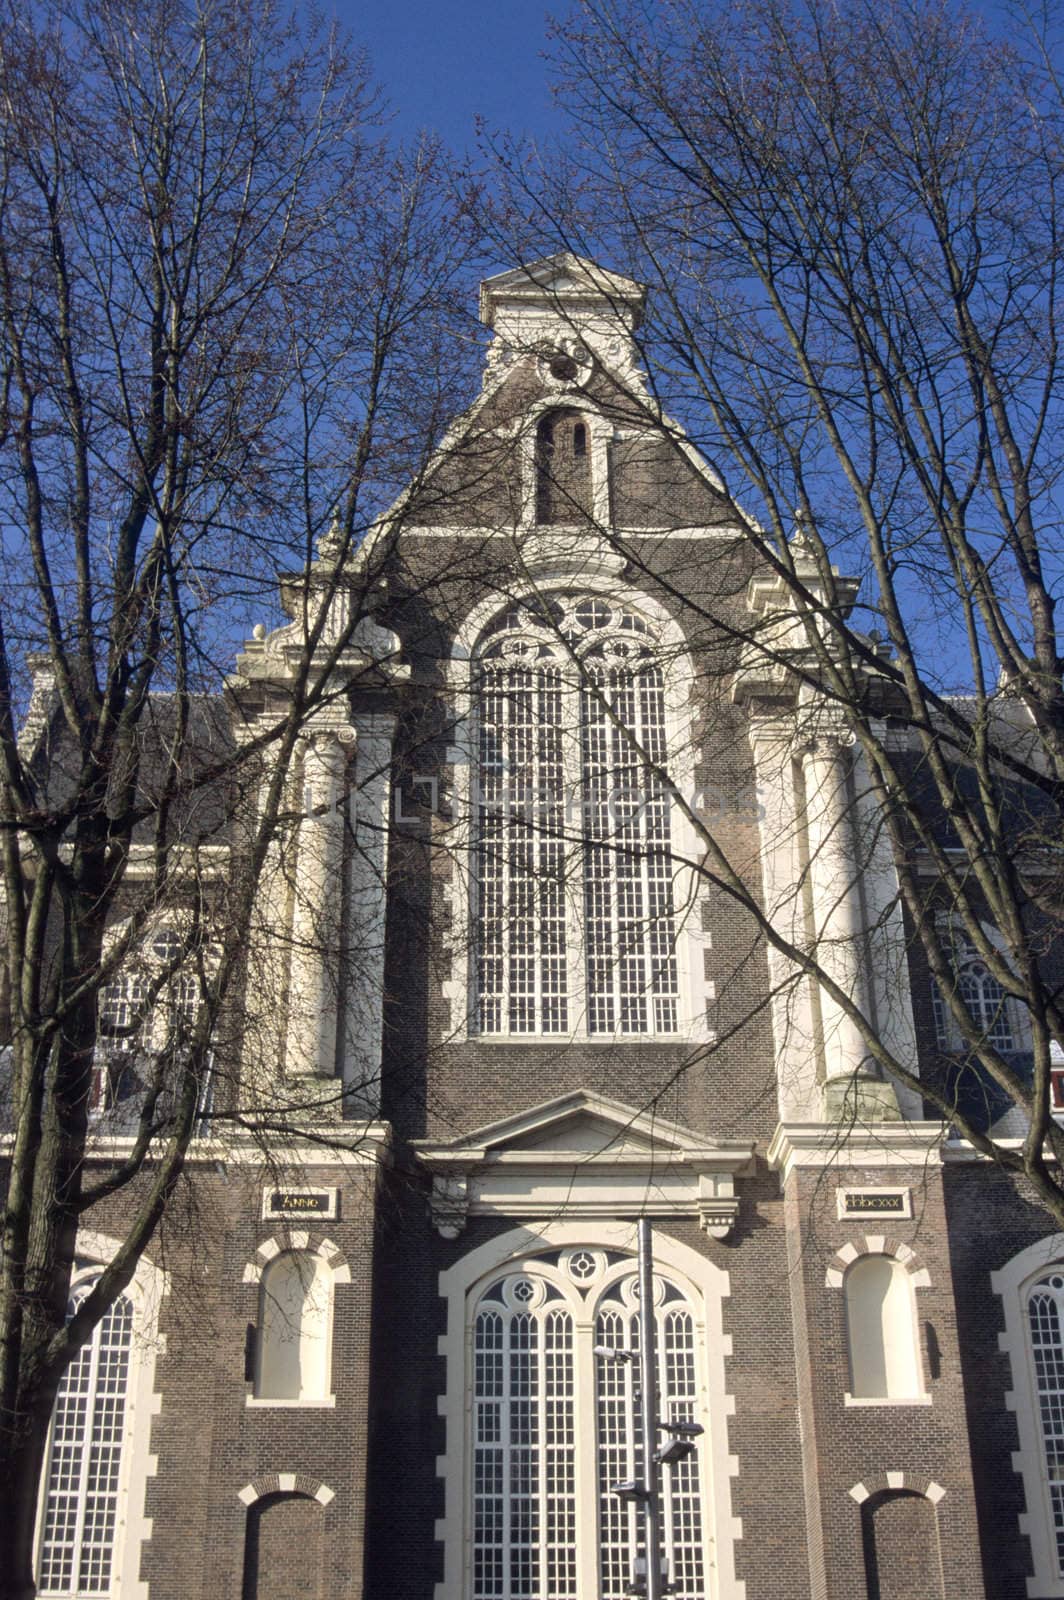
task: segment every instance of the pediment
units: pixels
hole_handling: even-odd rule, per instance
[[[418,1158],[433,1176],[431,1210],[437,1229],[447,1237],[457,1237],[469,1215],[521,1218],[553,1216],[615,1218],[628,1215],[693,1216],[717,1239],[727,1236],[738,1212],[735,1178],[753,1169],[753,1145],[745,1141],[709,1139],[648,1112],[585,1090],[578,1090],[445,1141],[414,1141]]]
[[[496,275],[486,280],[481,287],[481,318],[490,327],[494,325],[496,309],[504,301],[520,301],[549,305],[575,298],[596,300],[608,305],[615,315],[620,306],[628,306],[637,317],[641,310],[646,292],[644,287],[628,277],[612,272],[593,261],[570,252],[561,252],[551,256]]]
[[[429,1168],[441,1169],[503,1161],[514,1163],[570,1158],[581,1162],[624,1163],[642,1160],[656,1164],[675,1162],[694,1167],[725,1166],[737,1169],[749,1163],[752,1148],[749,1142],[711,1140],[651,1113],[585,1090],[578,1090],[527,1109],[444,1142],[422,1140],[414,1142],[420,1158]]]

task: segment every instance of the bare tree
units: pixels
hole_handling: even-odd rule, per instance
[[[263,1086],[238,1101],[224,1071],[250,1021],[240,996],[265,978],[248,970],[260,887],[285,875],[302,808],[291,789],[300,737],[388,653],[365,649],[372,562],[341,580],[344,561],[453,407],[454,368],[435,352],[463,234],[443,200],[435,151],[392,152],[364,60],[331,34],[303,33],[267,5],[100,3],[4,7],[0,21],[0,815],[9,1038],[3,1099],[10,1157],[0,1283],[0,1476],[10,1532],[0,1594],[32,1595],[32,1537],[49,1415],[63,1369],[126,1284],[165,1214],[204,1116],[289,1132],[338,1116],[335,1082]],[[68,1318],[68,1288],[79,1224],[121,1192],[129,1221],[118,1252]],[[276,574],[311,564],[312,582],[286,584],[287,625],[269,662],[256,642],[231,680],[231,646],[258,613],[276,617]],[[87,1168],[98,1132],[122,1132],[111,1167]],[[306,916],[297,937],[320,937]]]
[[[643,426],[682,446],[681,427],[711,466],[721,498],[761,569],[744,616],[675,591],[702,611],[706,639],[730,634],[743,653],[729,680],[773,771],[803,755],[808,858],[787,882],[741,875],[712,820],[695,814],[705,876],[745,908],[770,948],[774,981],[796,995],[807,982],[852,1071],[824,1090],[829,1115],[874,1112],[880,1075],[951,1122],[981,1153],[1030,1180],[1050,1214],[1064,1222],[1063,1135],[1053,1116],[1051,1067],[1062,1043],[1060,854],[1064,711],[1055,611],[1060,582],[1058,285],[1062,112],[1056,40],[1027,19],[1005,38],[955,4],[802,5],[584,0],[554,35],[560,86],[573,118],[575,144],[534,165],[503,150],[504,220],[522,260],[559,246],[614,263],[651,289],[640,337],[647,378],[630,386]],[[923,1022],[938,1021],[939,1049],[901,1046],[876,1027],[856,973],[869,931],[854,920],[860,884],[880,832],[897,876],[896,906],[879,908],[883,925],[900,908]],[[815,878],[826,914],[811,923],[799,900]],[[782,709],[790,732],[771,732]]]

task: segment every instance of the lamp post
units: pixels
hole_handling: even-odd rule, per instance
[[[638,1586],[638,1566],[634,1562],[632,1592],[645,1596],[645,1600],[662,1600],[666,1588],[661,1557],[660,1466],[671,1465],[690,1456],[695,1451],[693,1440],[705,1430],[696,1422],[662,1422],[657,1417],[658,1406],[652,1236],[650,1220],[644,1217],[638,1222],[638,1265],[640,1313],[639,1392],[642,1444],[637,1478],[615,1485],[611,1491],[622,1499],[638,1502],[643,1509],[645,1586]],[[603,1359],[634,1364],[635,1352],[598,1345],[594,1353]],[[659,1431],[674,1435],[663,1447],[656,1446]]]
[[[644,1505],[644,1541],[647,1600],[661,1600],[662,1588],[660,1526],[659,1478],[656,1444],[657,1419],[656,1321],[654,1311],[653,1252],[651,1225],[648,1217],[641,1217],[638,1224],[638,1256],[640,1311],[640,1332],[641,1404]]]

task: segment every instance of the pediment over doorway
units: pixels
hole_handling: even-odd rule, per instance
[[[732,1228],[738,1207],[734,1179],[753,1169],[753,1145],[748,1141],[712,1140],[653,1114],[584,1090],[577,1090],[444,1142],[415,1141],[418,1159],[433,1175],[432,1213],[436,1227],[447,1237],[457,1237],[469,1215],[548,1218],[563,1213],[568,1218],[638,1216],[695,1216],[713,1237],[724,1238]]]

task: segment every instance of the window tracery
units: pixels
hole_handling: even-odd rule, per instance
[[[1030,1356],[1036,1390],[1044,1474],[1048,1495],[1057,1574],[1064,1577],[1064,1267],[1058,1266],[1035,1283],[1029,1291],[1026,1309]]]
[[[166,1275],[142,1258],[131,1284],[118,1296],[64,1372],[53,1406],[43,1469],[36,1538],[37,1594],[50,1600],[90,1600],[99,1596],[142,1600],[147,1588],[138,1579],[140,1551],[152,1528],[144,1513],[145,1482],[155,1469],[149,1450],[149,1424],[158,1404],[153,1389],[159,1304],[167,1289]],[[101,1264],[117,1248],[116,1241],[91,1232],[79,1238],[79,1260],[74,1269],[67,1311],[71,1317],[99,1280]]]
[[[1024,1048],[1016,1023],[1014,1003],[970,940],[958,929],[955,934],[954,969],[955,992],[967,1012],[973,1026],[991,1048],[1003,1053],[1013,1053]],[[944,1051],[962,1051],[966,1045],[946,999],[936,981],[931,979],[932,1006],[938,1045]]]
[[[475,1301],[472,1317],[471,1594],[474,1600],[527,1600],[548,1593],[556,1600],[586,1600],[577,1549],[577,1529],[596,1525],[599,1553],[595,1600],[619,1600],[630,1592],[633,1554],[639,1553],[643,1519],[612,1491],[615,1484],[636,1475],[641,1439],[634,1361],[606,1361],[594,1348],[639,1353],[640,1308],[633,1262],[611,1253],[578,1248],[520,1264],[491,1281]],[[695,1310],[682,1289],[667,1276],[655,1278],[660,1415],[674,1421],[695,1421],[700,1410]],[[663,1546],[674,1594],[686,1600],[704,1596],[706,1573],[699,1459],[691,1457],[662,1473]],[[593,1418],[594,1446],[580,1425],[584,1416]]]
[[[593,595],[554,594],[501,612],[484,632],[476,660],[478,784],[475,800],[475,1022],[482,1033],[565,1033],[580,1025],[591,1035],[674,1034],[678,1028],[678,980],[665,688],[659,638],[636,609]]]
[[[133,1115],[153,1065],[165,1057],[176,1057],[187,1046],[200,1012],[202,988],[199,961],[204,961],[207,971],[217,963],[214,948],[192,952],[176,928],[164,925],[132,950],[120,970],[100,989],[98,1003],[97,1063],[94,1077],[92,1107],[95,1114]],[[200,1116],[210,1115],[212,1090],[209,1073],[201,1091]]]

